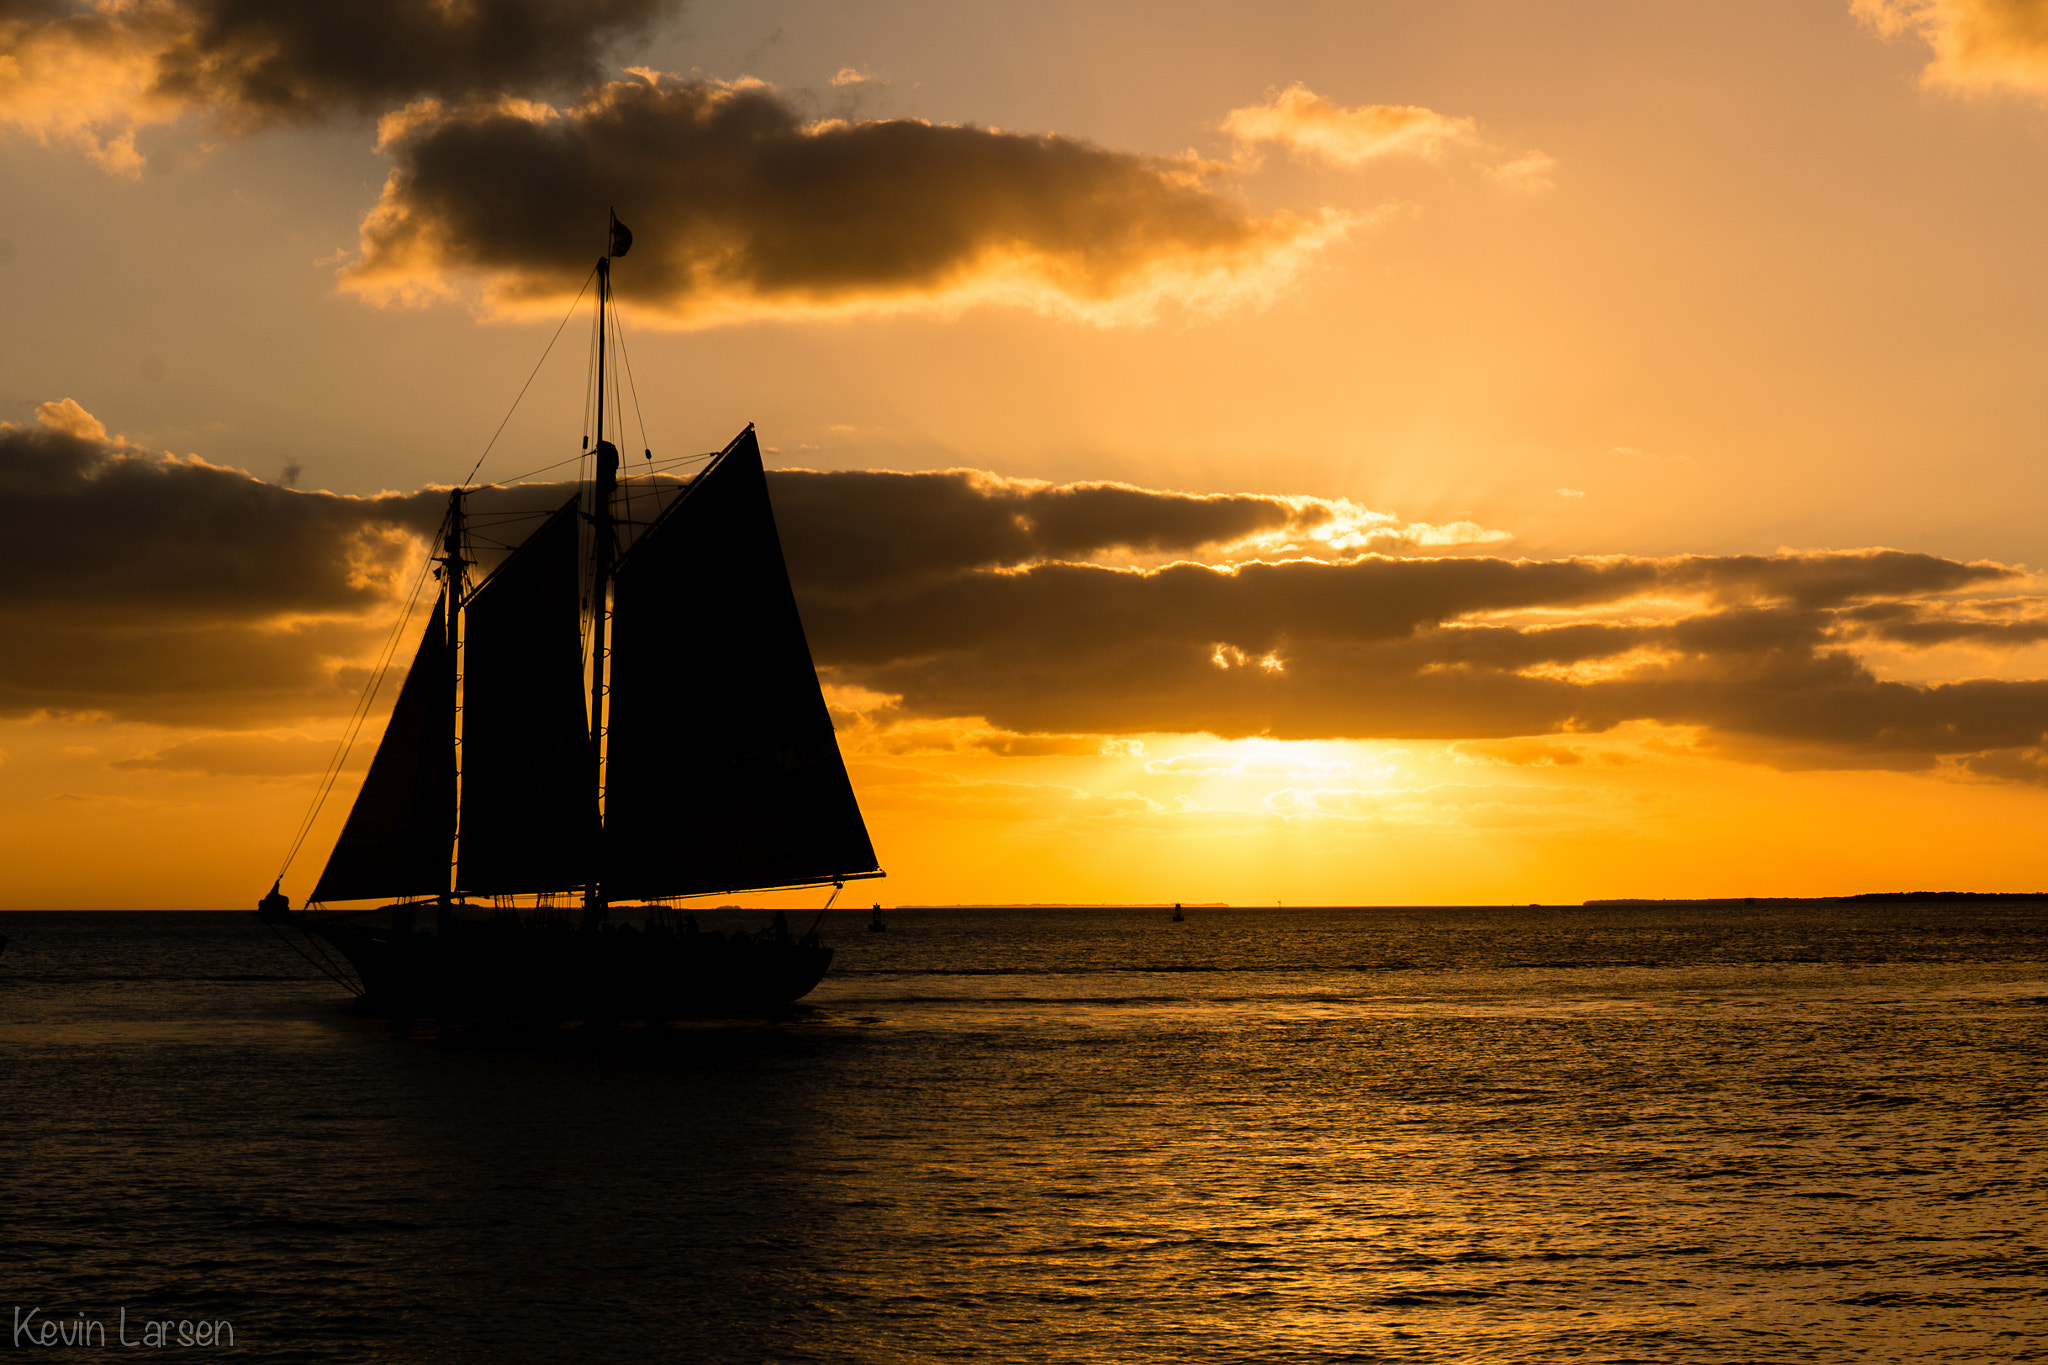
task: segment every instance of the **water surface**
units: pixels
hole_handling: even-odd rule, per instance
[[[825,924],[840,960],[806,1006],[783,1020],[543,1033],[386,1023],[356,1015],[247,914],[10,914],[0,974],[0,1311],[40,1306],[47,1318],[228,1320],[243,1358],[336,1361],[1979,1361],[2046,1359],[2048,906],[1954,905],[1245,910],[1013,910],[893,911],[883,935],[848,913]]]

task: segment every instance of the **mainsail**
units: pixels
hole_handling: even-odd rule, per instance
[[[331,857],[309,900],[319,901],[435,895],[447,891],[456,817],[455,719],[453,658],[446,629],[446,593],[442,594],[404,682],[383,739]]]
[[[598,817],[592,773],[593,754],[583,696],[577,501],[572,499],[527,540],[470,596],[463,610],[462,780],[458,891],[488,894],[552,891],[586,884],[592,876]]]
[[[757,441],[750,427],[707,468],[631,549],[615,579],[602,886],[608,898],[655,897],[830,882],[878,874],[877,861],[842,761],[784,565]]]

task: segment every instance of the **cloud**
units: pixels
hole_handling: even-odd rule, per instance
[[[0,120],[42,140],[78,147],[112,170],[133,174],[143,165],[134,143],[137,131],[197,112],[219,130],[244,131],[280,123],[305,123],[337,114],[371,114],[423,96],[460,101],[580,87],[600,78],[602,54],[617,42],[642,35],[674,5],[672,0],[354,0],[344,5],[281,0],[8,0],[0,6]]]
[[[1506,741],[1472,741],[1453,745],[1451,750],[1453,762],[1463,765],[1484,766],[1517,766],[1540,767],[1579,766],[1586,761],[1586,752],[1579,747],[1534,740],[1510,740]]]
[[[770,474],[780,517],[803,531],[785,538],[793,578],[808,592],[845,601],[870,601],[876,593],[983,569],[1004,569],[1049,560],[1087,560],[1118,554],[1155,557],[1200,554],[1213,562],[1237,557],[1372,550],[1396,553],[1426,544],[1437,547],[1495,543],[1506,534],[1463,523],[1447,526],[1409,522],[1338,499],[1252,494],[1186,495],[1103,481],[1056,485],[965,470],[926,472],[786,470]]]
[[[1142,755],[1131,736],[1167,733],[1274,739],[1452,739],[1473,762],[1549,766],[1587,757],[1579,737],[1642,722],[1690,730],[1698,752],[1786,767],[1888,767],[1987,780],[2032,780],[2048,747],[2048,681],[1967,677],[1913,684],[1881,677],[1862,656],[1873,651],[2014,651],[2048,642],[2048,601],[2020,569],[1893,550],[1537,560],[1337,547],[1376,515],[1339,501],[1266,494],[1190,495],[1111,484],[1050,485],[961,470],[921,474],[793,471],[770,476],[811,645],[862,751]],[[111,436],[76,402],[44,404],[37,427],[0,426],[0,610],[0,713],[96,712],[213,731],[264,728],[347,711],[446,500],[442,489],[360,498],[290,490],[196,459],[146,451]],[[506,539],[561,499],[559,485],[476,489],[471,506]],[[166,770],[257,770],[207,734],[129,763]],[[1201,771],[1215,765],[1200,754],[1164,759],[1162,771]]]
[[[1530,562],[1474,558],[1252,564],[1224,570],[1186,563],[1147,571],[1061,563],[1005,573],[974,572],[861,609],[807,606],[815,646],[851,682],[898,696],[909,714],[974,715],[1016,732],[1204,732],[1226,737],[1495,739],[1605,731],[1635,720],[1703,728],[1711,748],[1766,762],[1780,750],[1807,764],[1818,751],[1840,766],[1932,767],[1939,756],[2042,744],[2048,732],[2048,682],[1973,680],[1927,685],[1880,680],[1853,653],[1883,625],[1859,615],[1881,599],[1908,598],[1923,623],[1946,614],[1945,593],[2017,577],[2009,568],[1888,552]],[[1567,624],[1496,624],[1503,615],[1539,608],[1575,614]],[[1237,657],[1284,659],[1283,669],[1216,667],[1219,637]],[[1980,642],[1999,627],[1967,606],[1961,612]],[[2006,645],[2032,642],[2035,622],[2007,626]],[[1659,619],[1648,603],[1680,611]]]
[[[1485,823],[1490,825],[1538,822],[1555,807],[1584,805],[1592,800],[1592,793],[1577,789],[1530,785],[1475,786],[1440,784],[1419,788],[1370,789],[1286,788],[1270,793],[1261,801],[1265,809],[1289,819],[1323,819],[1374,820],[1396,813],[1422,813],[1440,823]]]
[[[1533,150],[1486,169],[1486,175],[1505,188],[1524,193],[1538,193],[1556,188],[1555,183],[1550,177],[1557,167],[1557,160],[1542,152]]]
[[[39,406],[37,427],[0,424],[0,583],[0,625],[10,644],[0,655],[0,715],[40,710],[105,711],[133,718],[184,721],[222,707],[239,716],[346,708],[349,693],[334,674],[335,661],[361,654],[384,629],[366,617],[387,613],[395,583],[410,572],[412,538],[401,522],[410,508],[401,501],[292,493],[233,469],[147,451],[107,437],[103,426],[73,400]]]
[[[2048,94],[2048,10],[2037,0],[1850,0],[1853,14],[1887,39],[1909,34],[1922,38],[1934,50],[1934,59],[1922,73],[1925,84],[1965,90],[2003,87]]]
[[[413,580],[419,543],[440,523],[446,489],[364,498],[286,488],[198,458],[148,450],[115,437],[75,399],[41,404],[35,426],[0,425],[0,620],[11,646],[0,654],[0,714],[102,711],[125,718],[237,727],[349,709],[361,666],[384,637],[398,596]],[[864,603],[924,582],[1057,559],[1105,556],[1249,553],[1267,545],[1371,533],[1373,545],[1395,548],[1442,529],[1369,512],[1343,500],[1160,492],[1111,483],[1057,485],[959,470],[928,473],[773,471],[794,579],[809,599]],[[508,542],[570,492],[564,485],[528,485],[472,492],[470,507]],[[983,736],[979,746],[1020,753],[1039,738]]]
[[[289,736],[223,734],[197,737],[110,764],[118,770],[200,774],[214,776],[296,777],[321,774],[328,768],[336,749],[336,741]],[[354,768],[368,765],[368,751],[350,754]]]
[[[14,0],[0,7],[0,121],[40,140],[82,150],[108,170],[137,175],[143,162],[134,145],[140,128],[175,120],[184,111],[181,100],[157,88],[158,61],[192,20],[172,6],[108,4],[81,9],[63,3]]]
[[[1274,143],[1301,157],[1352,168],[1380,158],[1401,155],[1437,158],[1448,145],[1475,145],[1479,139],[1474,119],[1449,117],[1419,106],[1394,105],[1340,106],[1296,82],[1279,91],[1269,91],[1267,102],[1231,110],[1222,123],[1223,132],[1246,144]]]
[[[1352,169],[1390,157],[1409,156],[1436,161],[1453,149],[1476,155],[1490,150],[1473,118],[1448,116],[1422,106],[1398,105],[1340,106],[1297,81],[1282,89],[1268,91],[1266,102],[1230,110],[1220,129],[1249,150],[1268,144],[1281,146],[1298,159]],[[1533,148],[1483,168],[1485,175],[1506,189],[1526,194],[1554,189],[1555,158]]]
[[[1217,166],[1103,149],[1081,140],[910,120],[806,121],[791,103],[760,82],[658,79],[606,84],[566,110],[526,103],[420,104],[385,120],[381,145],[397,162],[361,232],[361,256],[344,274],[345,286],[375,301],[425,301],[474,290],[489,310],[555,312],[582,286],[601,247],[590,205],[610,205],[637,230],[633,256],[615,271],[620,292],[646,320],[693,327],[764,317],[942,310],[995,301],[1103,323],[1148,319],[1167,303],[1198,310],[1269,299],[1357,220],[1340,214],[1256,216],[1216,189]]]
[[[1292,752],[1274,753],[1227,754],[1195,753],[1148,761],[1144,770],[1155,775],[1167,774],[1205,776],[1221,774],[1242,775],[1302,775],[1332,777],[1349,777],[1353,775],[1353,765],[1347,760],[1315,760]]]

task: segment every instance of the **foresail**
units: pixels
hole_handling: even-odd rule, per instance
[[[454,689],[453,663],[446,633],[445,597],[437,605],[404,682],[386,731],[336,846],[310,898],[314,902],[435,895],[447,890],[455,824]]]
[[[876,858],[841,758],[784,565],[756,438],[750,429],[712,465],[632,550],[615,581],[604,837],[604,888],[611,900],[829,882],[876,872]]]
[[[470,597],[464,611],[462,713],[462,790],[457,889],[480,894],[549,891],[589,882],[597,830],[595,778],[583,691],[577,503],[573,500],[556,512]]]

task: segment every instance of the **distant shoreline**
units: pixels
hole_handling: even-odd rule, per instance
[[[1585,906],[1807,904],[1926,903],[1958,901],[1996,902],[2015,902],[2048,900],[2048,892],[1955,892],[1914,891],[1904,892],[1863,893],[1843,896],[1791,897],[1614,898],[1592,899],[1581,902]]]
[[[1234,908],[1230,902],[1160,902],[1145,902],[1088,903],[1080,902],[1010,902],[1004,903],[982,902],[908,903],[889,908],[914,910],[937,909],[1061,908],[1114,909],[1161,909],[1170,908],[1203,909]]]

